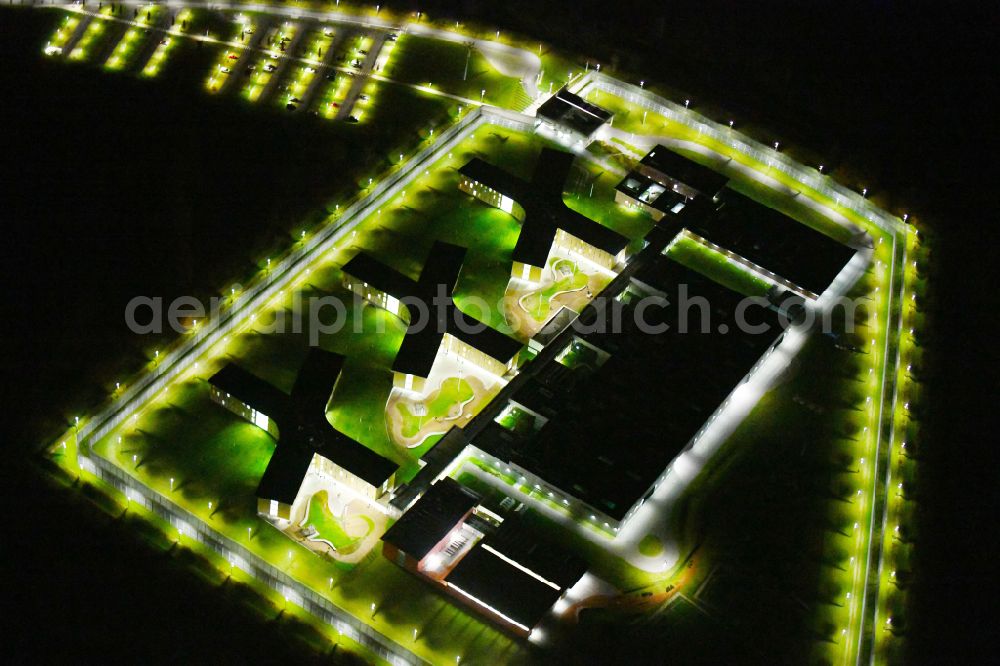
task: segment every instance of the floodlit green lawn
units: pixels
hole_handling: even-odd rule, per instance
[[[334,427],[379,454],[403,466],[400,473],[404,480],[416,473],[414,462],[402,451],[393,445],[388,434],[385,418],[386,403],[392,387],[392,376],[388,368],[367,363],[354,357],[348,361],[334,395],[329,416]]]
[[[593,349],[589,347],[574,341],[566,352],[558,358],[559,362],[568,367],[574,369],[581,367],[585,367],[593,370],[597,368],[597,354]]]
[[[132,59],[137,58],[147,40],[152,39],[153,35],[145,33],[144,29],[137,27],[132,27],[126,31],[104,64],[106,68],[113,70],[121,70],[134,64]]]
[[[99,50],[101,45],[106,37],[109,21],[93,17],[85,29],[83,34],[77,42],[74,48],[68,55],[69,59],[75,61],[89,60],[93,56],[95,51]]]
[[[402,415],[403,421],[402,433],[404,437],[413,437],[428,421],[448,415],[453,407],[466,402],[474,396],[474,392],[468,382],[461,378],[451,377],[442,382],[441,387],[433,393],[431,398],[424,403],[426,407],[426,414],[419,416],[412,413],[406,404],[401,403],[396,406]]]
[[[722,171],[731,177],[730,187],[747,195],[769,206],[779,209],[799,221],[841,242],[847,242],[851,237],[850,231],[825,216],[814,211],[796,200],[800,197],[807,197],[846,217],[850,221],[877,237],[883,233],[858,213],[831,201],[823,195],[778,169],[759,163],[752,158],[684,124],[669,121],[658,114],[648,113],[645,124],[641,122],[642,109],[606,92],[594,90],[587,96],[589,100],[615,112],[614,127],[635,133],[689,141],[703,145],[727,157],[733,157],[734,165],[745,165],[772,178],[782,185],[800,193],[794,199],[757,181],[730,167]],[[678,152],[702,164],[718,169],[718,161],[701,154],[680,148]]]
[[[431,125],[432,121],[442,120],[459,105],[456,101],[416,90],[403,86],[372,80],[364,90],[369,97],[368,102],[358,98],[356,104],[358,110],[364,112],[358,117],[366,124],[371,124],[377,131],[384,131],[388,128],[404,128],[413,133],[411,138],[416,139],[417,132]],[[344,79],[343,75],[339,75],[337,80]]]
[[[543,45],[539,54],[541,59],[541,80],[539,84],[539,89],[542,93],[555,92],[569,80],[570,76],[582,73],[583,65],[578,63],[576,58],[567,54],[556,51],[547,46]]]
[[[475,49],[471,50],[464,44],[405,34],[400,34],[390,61],[383,74],[396,81],[433,87],[438,90],[479,102],[482,90],[486,91],[483,102],[497,106],[522,110],[532,101],[517,79],[502,75]],[[466,73],[467,55],[469,68]]]
[[[73,14],[66,14],[59,22],[54,32],[46,44],[62,49],[73,35],[79,25],[81,20],[80,16]]]
[[[247,506],[255,506],[254,495],[258,483],[274,450],[275,442],[266,432],[236,417],[210,400],[207,383],[200,381],[190,381],[174,385],[158,404],[159,408],[144,417],[138,427],[124,435],[119,446],[114,435],[110,435],[94,447],[98,452],[128,471],[140,470],[159,479],[169,494],[170,478],[174,478],[172,498],[207,507],[207,502],[213,502],[213,512],[219,512],[227,519],[244,513]]]
[[[361,540],[374,528],[371,519],[361,516],[368,524],[367,533],[353,537],[347,534],[341,523],[332,513],[328,504],[328,493],[324,490],[316,493],[310,498],[304,527],[313,527],[316,531],[315,538],[327,541],[338,551],[344,551]]]
[[[649,557],[654,557],[660,554],[663,549],[663,545],[660,539],[656,536],[652,534],[646,534],[641,540],[638,546],[639,553]]]
[[[710,278],[723,286],[746,296],[762,296],[766,294],[771,284],[730,260],[724,255],[689,238],[680,238],[670,249],[668,256],[681,264]]]
[[[533,428],[535,418],[519,408],[515,407],[502,417],[498,422],[504,427],[517,433],[529,433]]]
[[[520,648],[515,642],[439,595],[429,594],[422,583],[375,552],[356,565],[330,561],[302,547],[257,517],[254,490],[275,445],[270,436],[211,401],[204,381],[192,380],[176,386],[125,428],[121,446],[115,432],[96,445],[94,451],[111,460],[152,489],[191,512],[221,534],[235,540],[391,638],[435,663],[450,662],[460,653],[467,660],[493,661],[498,653],[517,658]],[[189,540],[169,527],[169,537],[187,546]],[[329,529],[328,516],[311,514]],[[418,641],[413,641],[413,629],[420,631]]]
[[[645,212],[638,208],[630,208],[614,203],[615,187],[621,179],[618,175],[607,171],[595,164],[578,159],[568,177],[563,198],[566,205],[571,209],[589,218],[600,222],[606,226],[634,241],[645,236],[654,227],[654,220]]]
[[[672,125],[665,117],[632,104],[618,97],[604,91],[592,89],[585,98],[614,113],[612,127],[629,132],[653,135],[668,133]]]

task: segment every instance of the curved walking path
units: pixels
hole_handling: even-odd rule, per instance
[[[491,400],[495,391],[491,391],[478,377],[468,375],[461,378],[473,391],[473,396],[462,402],[451,405],[448,415],[430,417],[415,434],[408,436],[402,434],[405,420],[399,408],[406,407],[414,414],[418,405],[427,406],[441,391],[443,382],[454,377],[446,377],[433,390],[417,398],[413,398],[399,391],[392,391],[386,406],[386,420],[392,442],[407,449],[419,448],[431,436],[444,434],[453,426],[463,426],[486,404]]]

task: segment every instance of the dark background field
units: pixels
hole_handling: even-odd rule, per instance
[[[1,9],[0,80],[5,118],[0,126],[0,172],[4,323],[2,330],[5,475],[4,592],[14,612],[4,652],[17,661],[122,659],[156,661],[277,661],[307,657],[273,622],[264,623],[155,551],[67,491],[54,490],[33,471],[25,456],[99,396],[101,387],[135,361],[143,343],[127,334],[121,314],[126,300],[138,294],[171,295],[216,288],[278,244],[340,187],[332,171],[339,160],[375,158],[340,133],[211,100],[178,81],[142,82],[45,61],[40,51],[55,14]],[[912,663],[973,663],[985,639],[997,580],[995,523],[998,507],[995,431],[984,426],[986,407],[996,396],[997,348],[988,326],[996,321],[996,212],[990,201],[995,186],[980,168],[995,136],[996,50],[988,41],[999,22],[985,3],[962,6],[900,2],[841,3],[597,2],[550,3],[472,0],[460,4],[462,13],[546,39],[681,90],[698,108],[753,126],[758,133],[838,168],[845,181],[866,185],[883,205],[913,213],[933,231],[933,321],[924,343],[934,351],[925,373],[930,393],[923,418],[934,437],[922,455],[918,560],[908,641]],[[435,2],[419,3],[432,16]]]

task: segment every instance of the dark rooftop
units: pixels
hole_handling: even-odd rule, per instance
[[[413,296],[415,289],[415,281],[372,257],[364,252],[359,252],[342,267],[344,273],[371,285],[377,285],[378,289],[400,300],[408,296]]]
[[[477,494],[447,476],[431,485],[427,490],[382,536],[382,540],[396,546],[399,550],[419,561],[456,526],[466,513],[477,505],[479,498]]]
[[[433,245],[422,270],[418,282],[427,297],[426,291],[430,290],[430,296],[437,295],[439,284],[445,288],[445,295],[450,297],[461,273],[467,252],[466,248],[456,245],[440,241],[436,241]]]
[[[286,395],[268,383],[234,364],[230,363],[210,379],[210,383],[270,417],[279,425],[280,441],[271,458],[258,486],[258,497],[277,500],[290,505],[294,500],[314,453],[318,453],[332,462],[374,486],[379,487],[398,469],[397,465],[332,427],[325,417],[326,407],[343,367],[344,356],[314,347],[310,350],[299,371],[291,396]]]
[[[422,466],[416,475],[404,487],[398,488],[394,497],[390,500],[390,504],[399,510],[405,510],[430,483],[440,475],[468,443],[463,428],[452,426],[440,441],[424,453],[421,457]]]
[[[233,363],[228,363],[208,380],[210,384],[269,417],[274,420],[280,422],[287,412],[290,402],[289,396],[271,384]]]
[[[325,351],[317,347],[311,347],[300,369],[291,393],[291,404],[299,420],[311,420],[317,415],[323,415],[330,400],[334,387],[340,376],[345,359],[342,355]]]
[[[308,441],[320,455],[373,486],[378,488],[398,470],[399,465],[384,457],[326,423],[325,425],[316,427],[308,437]],[[309,433],[310,429],[306,427],[297,432],[301,434]]]
[[[491,357],[505,363],[514,357],[524,347],[521,342],[496,330],[473,318],[461,311],[457,307],[453,307],[452,320],[449,324],[448,331],[453,336],[472,347],[481,351]]]
[[[540,267],[544,266],[558,229],[614,256],[627,246],[629,239],[567,207],[561,197],[566,178],[574,159],[574,154],[543,147],[531,181],[527,182],[476,157],[458,170],[461,174],[493,189],[517,202],[526,212],[512,256],[514,261]]]
[[[735,322],[735,310],[741,296],[725,288],[659,254],[639,269],[634,277],[667,294],[672,304],[681,284],[687,285],[688,298],[703,297],[709,302],[710,328],[700,333],[700,309],[689,308],[690,332],[683,333],[678,306],[646,309],[645,318],[648,323],[663,322],[670,328],[654,336],[637,329],[633,307],[609,300],[606,307],[587,306],[578,321],[594,325],[596,332],[577,332],[578,337],[611,354],[610,358],[579,381],[563,383],[573,391],[532,381],[523,382],[510,400],[530,403],[532,408],[552,416],[533,437],[473,440],[473,444],[505,460],[514,462],[559,488],[616,519],[622,519],[733,390],[781,332],[776,314],[771,309],[753,308],[745,314],[750,323],[767,323],[767,332],[755,334],[741,332]],[[620,310],[621,332],[615,332],[610,319]],[[718,331],[721,324],[728,326],[728,333]],[[508,450],[490,450],[500,445]]]
[[[562,590],[553,588],[527,573],[519,569],[485,548],[481,542],[470,550],[447,575],[446,582],[530,631],[540,621],[561,595]]]
[[[313,457],[313,451],[303,447],[279,445],[275,450],[259,482],[256,493],[259,498],[274,500],[289,505],[293,503]]]
[[[854,250],[774,209],[770,208],[732,190],[727,190],[721,195],[722,203],[715,214],[707,217],[701,223],[688,226],[691,231],[711,242],[732,252],[814,294],[818,295],[825,291],[854,254]]]
[[[612,117],[611,113],[604,109],[587,101],[563,87],[559,91],[540,106],[537,112],[538,116],[568,127],[584,135],[589,136]]]
[[[617,184],[616,189],[635,199],[663,212],[671,211],[679,203],[683,203],[686,199],[685,195],[672,189],[641,173],[635,172],[630,172]]]
[[[432,247],[418,281],[411,280],[363,252],[343,266],[344,274],[363,280],[375,288],[400,298],[406,297],[413,300],[413,305],[422,304],[422,310],[434,320],[427,322],[420,316],[413,316],[393,363],[392,371],[424,377],[429,374],[445,333],[449,333],[474,348],[503,363],[509,362],[522,348],[522,344],[460,311],[451,298],[464,262],[466,248],[436,240]],[[435,303],[435,298],[445,298],[440,307]],[[382,281],[399,294],[388,292]]]
[[[711,198],[720,192],[729,180],[726,176],[661,145],[656,145],[641,161],[638,172],[668,186],[674,181],[681,183],[696,191],[705,197]]]
[[[564,589],[572,587],[585,574],[587,567],[586,562],[569,551],[554,545],[543,538],[534,530],[526,526],[521,514],[513,514],[508,516],[494,532],[486,537],[483,543],[534,572],[540,576]]]

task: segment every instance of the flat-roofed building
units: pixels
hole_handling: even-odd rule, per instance
[[[483,506],[479,495],[446,476],[432,485],[383,535],[383,555],[389,559],[465,605],[519,636],[527,637],[563,594],[583,576],[587,567],[580,558],[548,542],[516,513],[503,516]]]
[[[321,475],[371,500],[379,500],[394,488],[397,465],[332,427],[326,418],[326,409],[341,374],[344,356],[312,347],[299,372],[291,394],[287,394],[235,364],[229,363],[210,379],[213,400],[271,434],[279,442],[257,487],[258,513],[272,519],[289,520],[300,511],[305,500],[301,495],[304,480],[310,474]]]
[[[870,239],[851,239],[849,244],[837,240],[778,211],[728,188],[719,197],[713,213],[702,217],[700,221],[684,225],[693,237],[740,263],[760,273],[770,280],[806,298],[815,299],[827,289],[865,242],[870,243]]]
[[[278,421],[283,418],[288,407],[288,396],[280,390],[237,365],[229,363],[209,379],[211,399],[243,419],[266,431],[275,439],[279,438]]]
[[[563,188],[574,158],[572,153],[545,148],[540,153],[532,179],[528,182],[476,157],[460,168],[459,188],[487,204],[510,213],[522,224],[512,255],[512,277],[532,282],[541,281],[545,267],[553,251],[557,249],[583,258],[611,271],[625,260],[629,239],[567,207],[562,198]]]
[[[615,201],[621,204],[640,207],[658,221],[669,212],[678,213],[688,200],[699,198],[714,199],[728,182],[727,177],[715,171],[661,145],[656,145],[616,186]]]
[[[779,344],[783,331],[776,312],[765,305],[744,315],[765,330],[743,330],[736,319],[742,296],[654,251],[627,279],[609,286],[611,296],[634,284],[643,292],[667,293],[672,307],[650,307],[637,319],[635,306],[613,298],[599,299],[586,306],[572,326],[557,338],[565,350],[513,382],[505,406],[492,408],[501,415],[515,407],[532,416],[533,427],[519,428],[514,420],[501,418],[472,434],[470,443],[496,460],[519,480],[563,506],[579,520],[614,535],[653,491],[678,455],[693,442],[770,349]],[[700,311],[684,312],[675,296],[682,284],[693,302],[705,301],[711,326],[701,331]],[[652,326],[666,324],[666,330],[640,328],[639,321]],[[496,434],[506,426],[506,437]]]
[[[613,116],[611,112],[571,92],[565,86],[539,106],[537,112],[537,126],[543,126],[559,134],[566,134],[579,141],[588,143],[599,128],[610,121]]]
[[[411,391],[422,391],[440,352],[452,353],[486,371],[501,377],[515,368],[523,345],[518,341],[463,313],[454,302],[453,293],[464,262],[466,249],[452,244],[435,241],[418,280],[412,280],[362,251],[346,263],[343,268],[345,286],[370,302],[394,313],[407,323],[408,327],[393,363],[394,387]]]

